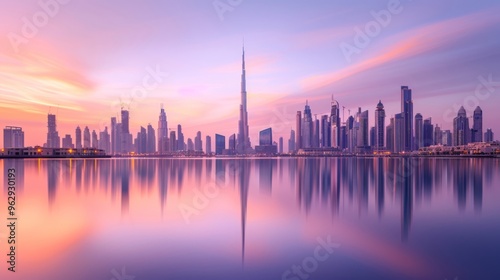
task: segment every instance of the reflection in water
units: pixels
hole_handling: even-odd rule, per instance
[[[242,264],[244,264],[245,256],[245,239],[246,229],[247,209],[249,186],[250,174],[249,161],[245,160],[237,160],[238,171],[240,199],[241,209],[241,225],[242,247]]]
[[[449,160],[426,158],[300,158],[296,159],[196,159],[192,160],[176,159],[105,159],[101,160],[77,159],[30,160],[15,159],[3,161],[4,175],[9,167],[16,167],[20,189],[24,184],[25,165],[46,169],[47,178],[48,204],[53,205],[57,198],[57,194],[61,186],[74,186],[77,194],[83,189],[87,192],[97,188],[105,189],[110,188],[112,198],[119,190],[122,215],[126,215],[130,210],[131,188],[138,188],[142,191],[150,191],[156,187],[158,191],[161,214],[165,211],[169,189],[177,189],[177,194],[181,195],[186,179],[193,175],[195,184],[199,186],[215,176],[218,185],[238,186],[240,194],[242,241],[242,259],[245,253],[245,233],[248,197],[252,169],[256,169],[258,176],[258,186],[261,193],[270,195],[273,188],[282,187],[295,192],[299,208],[308,214],[315,207],[330,208],[331,216],[341,215],[340,206],[355,206],[359,215],[370,211],[370,201],[374,202],[374,209],[379,217],[383,217],[387,201],[397,198],[401,206],[401,241],[407,241],[410,234],[414,204],[420,206],[423,201],[431,201],[433,194],[443,191],[447,184],[451,185],[455,195],[457,208],[462,212],[467,210],[468,193],[473,195],[469,198],[476,214],[481,212],[483,200],[483,184],[493,181],[491,172],[498,167],[498,161],[491,159],[475,159]],[[277,182],[272,181],[277,172]]]
[[[73,269],[73,264],[89,267],[99,266],[107,273],[113,268],[124,266],[135,267],[152,266],[136,273],[138,279],[207,279],[204,274],[183,276],[200,262],[207,267],[206,273],[221,271],[216,279],[279,279],[285,269],[309,256],[318,236],[330,235],[343,246],[310,279],[365,279],[374,271],[376,279],[406,279],[416,271],[426,270],[416,264],[422,259],[442,270],[470,271],[470,274],[458,275],[460,279],[485,279],[481,266],[496,267],[498,236],[498,204],[495,199],[500,193],[498,186],[500,159],[382,158],[342,158],[190,159],[155,158],[85,159],[26,159],[0,160],[5,176],[10,168],[16,168],[18,193],[28,203],[20,205],[24,226],[41,229],[39,234],[21,238],[23,260],[34,262],[47,257],[47,247],[37,247],[41,240],[53,239],[54,255],[70,256],[68,263],[55,262],[49,273],[54,276],[61,266]],[[187,223],[179,210],[181,203],[192,205],[193,193],[208,184],[219,186],[219,194],[209,197],[207,205],[195,209],[191,223]],[[384,274],[360,263],[383,264],[390,275]],[[18,279],[75,279],[75,277],[23,277]],[[461,244],[474,244],[462,253],[453,254]],[[411,279],[445,279],[447,275],[436,275]],[[471,259],[472,264],[465,269],[460,266],[465,258]],[[57,226],[57,233],[51,228],[39,228],[49,222]],[[95,254],[101,254],[105,264],[96,264]],[[159,271],[163,278],[146,277]],[[146,249],[151,258],[143,261],[142,256]],[[107,279],[111,277],[88,277],[77,279]],[[103,244],[109,245],[113,250],[102,251]]]

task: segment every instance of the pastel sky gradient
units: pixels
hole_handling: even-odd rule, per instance
[[[23,36],[24,17],[33,23],[33,16],[45,11],[38,0],[10,1],[2,0],[0,30],[0,126],[13,125],[24,127],[26,146],[43,144],[46,139],[47,112],[56,113],[60,138],[67,134],[73,135],[77,125],[100,131],[110,124],[110,117],[118,115],[121,102],[131,109],[131,130],[134,136],[140,127],[151,123],[156,129],[161,102],[166,109],[169,128],[183,124],[185,138],[193,138],[198,130],[207,135],[236,133],[240,100],[241,49],[244,37],[247,62],[247,83],[250,130],[252,145],[257,144],[258,130],[272,126],[275,140],[282,135],[286,141],[294,124],[296,111],[304,109],[305,99],[309,100],[314,115],[328,113],[332,93],[346,110],[369,109],[372,125],[375,106],[380,98],[391,117],[400,110],[400,85],[407,85],[413,90],[414,112],[431,118],[444,129],[450,129],[459,106],[464,105],[469,116],[476,104],[483,108],[484,128],[492,128],[499,136],[500,73],[500,1],[400,1],[400,12],[392,15],[386,26],[348,60],[340,48],[341,43],[355,44],[356,28],[363,30],[368,23],[374,20],[372,13],[387,9],[389,1],[297,1],[283,0],[271,1],[243,0],[219,17],[212,0],[162,0],[128,1],[66,0],[46,23],[27,38]],[[131,99],[133,89],[141,85],[148,72],[148,68],[158,68],[169,75],[141,98]],[[12,46],[12,33],[25,38],[22,44]],[[482,86],[479,77],[490,77],[493,82],[488,89]],[[474,97],[478,86],[481,90],[480,98]],[[221,0],[222,4],[239,2]]]

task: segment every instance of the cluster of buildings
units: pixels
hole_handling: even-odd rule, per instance
[[[461,107],[453,121],[453,131],[443,130],[429,118],[424,119],[420,112],[414,115],[413,108],[412,90],[407,86],[401,86],[401,110],[387,121],[384,106],[380,100],[375,108],[374,118],[374,127],[369,125],[369,111],[358,108],[357,112],[345,119],[343,106],[341,119],[339,102],[332,97],[330,113],[314,119],[311,108],[307,101],[303,112],[297,110],[295,130],[291,130],[288,142],[288,153],[301,155],[336,154],[389,154],[412,153],[419,150],[428,154],[430,146],[466,146],[471,143],[493,142],[493,133],[490,128],[483,133],[482,109],[478,106],[473,113],[471,126],[465,109]],[[259,134],[259,144],[253,148],[250,142],[248,120],[245,61],[245,52],[243,48],[241,83],[241,100],[239,113],[238,132],[229,136],[227,143],[225,135],[215,134],[215,150],[212,152],[212,137],[206,134],[204,150],[202,135],[199,130],[194,139],[188,138],[186,142],[180,123],[176,128],[169,128],[165,109],[161,106],[156,130],[150,123],[145,127],[141,126],[135,137],[130,131],[130,120],[129,111],[122,108],[120,114],[121,118],[111,117],[110,132],[107,127],[98,133],[86,126],[83,130],[78,126],[75,130],[75,139],[68,133],[61,139],[58,133],[55,114],[48,114],[47,127],[47,141],[42,147],[52,149],[101,150],[109,155],[127,155],[134,154],[147,155],[164,154],[211,155],[284,154],[283,136],[277,142],[273,141],[272,128],[263,129]],[[24,148],[24,133],[20,127],[7,126],[4,130],[4,148]]]
[[[357,112],[341,122],[339,103],[332,98],[330,115],[322,115],[320,119],[316,118],[313,120],[310,106],[307,101],[303,112],[297,110],[296,121],[296,129],[291,131],[289,141],[289,152],[303,155],[322,154],[390,154],[411,153],[427,147],[439,145],[444,146],[464,146],[470,143],[493,142],[493,130],[487,129],[483,134],[483,114],[480,107],[476,108],[472,116],[472,125],[471,127],[465,110],[462,106],[453,121],[453,131],[441,129],[439,125],[434,125],[431,118],[424,119],[420,113],[414,114],[413,109],[412,90],[407,86],[401,86],[401,111],[390,118],[387,127],[385,109],[381,101],[376,105],[374,116],[374,126],[369,127],[369,111],[359,108]]]

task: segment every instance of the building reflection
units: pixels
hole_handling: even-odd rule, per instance
[[[295,193],[294,204],[308,215],[315,209],[326,210],[328,214],[334,217],[355,209],[359,215],[374,211],[380,219],[384,218],[385,212],[392,210],[391,206],[396,202],[401,221],[401,239],[404,243],[410,238],[414,208],[425,207],[433,198],[449,190],[453,190],[454,202],[460,212],[472,210],[476,213],[481,213],[483,201],[483,185],[494,184],[492,172],[499,168],[499,161],[494,159],[457,159],[451,160],[431,158],[410,158],[318,158],[276,159],[149,159],[145,158],[129,159],[66,159],[32,160],[13,159],[3,161],[4,175],[10,167],[16,168],[18,188],[22,191],[26,172],[35,172],[39,177],[45,170],[47,175],[47,197],[50,208],[55,204],[60,186],[74,188],[76,194],[101,191],[106,195],[111,195],[112,203],[120,203],[122,215],[127,215],[130,210],[131,193],[136,189],[143,193],[157,190],[160,210],[163,216],[166,208],[169,190],[178,190],[173,195],[182,195],[182,188],[192,188],[213,179],[217,185],[236,189],[240,196],[242,261],[245,256],[245,242],[248,196],[250,188],[256,188],[260,193],[271,194],[276,188]],[[250,180],[259,184],[250,187]]]

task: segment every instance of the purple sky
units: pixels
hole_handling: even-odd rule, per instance
[[[186,138],[193,138],[198,130],[210,135],[217,133],[228,135],[236,132],[240,99],[241,49],[244,37],[247,60],[247,85],[251,141],[256,145],[259,130],[272,126],[275,140],[282,136],[287,140],[294,123],[296,110],[303,110],[307,98],[314,114],[328,113],[332,93],[340,104],[353,112],[359,107],[369,110],[372,125],[375,106],[381,98],[389,117],[400,111],[400,85],[407,85],[413,90],[414,112],[431,118],[444,129],[452,129],[452,118],[463,104],[469,116],[477,104],[483,108],[484,128],[491,128],[500,135],[497,109],[500,102],[500,1],[432,1],[357,1],[273,1],[239,0],[129,1],[66,0],[64,5],[54,0],[31,1],[10,1],[2,5],[0,31],[3,35],[0,44],[0,126],[19,125],[25,129],[26,145],[44,144],[46,136],[46,116],[49,111],[57,114],[59,135],[73,134],[77,124],[98,131],[109,125],[109,119],[119,113],[120,103],[130,108],[132,133],[150,122],[156,129],[161,102],[166,109],[169,127],[183,125]],[[161,73],[154,79],[150,73],[152,68]],[[357,30],[369,35],[363,41]],[[346,56],[346,48],[353,52]],[[145,79],[148,89],[142,86]]]

